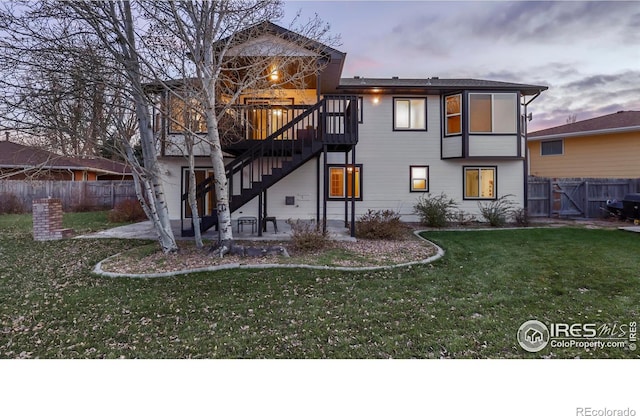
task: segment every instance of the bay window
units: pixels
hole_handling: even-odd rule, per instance
[[[517,94],[511,93],[469,93],[469,117],[470,133],[486,133],[515,134],[517,131],[517,111],[518,107],[517,98]]]
[[[446,112],[445,116],[446,120],[445,125],[445,135],[451,135],[460,134],[462,130],[461,125],[461,94],[454,95],[445,97],[445,104]]]

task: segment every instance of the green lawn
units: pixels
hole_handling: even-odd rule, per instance
[[[272,269],[261,271],[234,270],[158,279],[100,278],[89,273],[95,263],[108,256],[148,242],[105,240],[69,240],[35,243],[27,231],[7,227],[6,216],[0,216],[0,357],[87,358],[105,357],[174,358],[192,357],[223,358],[378,358],[503,357],[526,358],[546,356],[560,357],[639,358],[639,352],[612,348],[597,350],[547,348],[539,353],[526,353],[516,342],[516,331],[523,322],[530,319],[553,322],[612,324],[640,320],[640,235],[620,231],[571,228],[462,232],[430,232],[425,235],[447,250],[446,257],[435,264],[380,272],[348,272]]]

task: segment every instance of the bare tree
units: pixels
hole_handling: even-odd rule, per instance
[[[228,115],[243,95],[258,92],[276,97],[283,88],[305,88],[326,63],[323,57],[325,45],[335,44],[336,39],[328,36],[328,27],[316,17],[290,31],[277,30],[268,22],[282,18],[282,2],[269,0],[229,0],[190,2],[138,2],[118,1],[80,2],[66,1],[50,3],[45,0],[40,3],[44,18],[61,24],[61,29],[56,35],[63,40],[87,36],[106,58],[109,68],[123,79],[124,93],[115,95],[120,101],[125,94],[136,114],[143,164],[137,163],[130,140],[119,140],[134,171],[141,202],[155,226],[162,249],[166,252],[178,250],[170,225],[149,110],[155,104],[147,94],[147,87],[151,82],[162,85],[178,96],[185,93],[166,85],[165,80],[172,78],[193,79],[197,87],[195,106],[206,120],[206,136],[198,135],[188,125],[185,129],[185,154],[189,159],[191,183],[193,180],[193,150],[195,141],[204,141],[208,146],[215,179],[215,189],[222,242],[219,254],[226,254],[233,243],[228,187],[222,151],[221,131],[227,128]],[[118,112],[111,137],[130,137],[122,112]],[[78,77],[76,85],[79,90],[91,90],[84,77]],[[69,42],[53,43],[62,50],[68,50]],[[189,197],[193,213],[198,213],[195,198]],[[43,44],[52,40],[53,36],[35,37]],[[190,92],[181,98],[191,105]],[[33,33],[17,33],[17,37],[30,37]],[[103,90],[97,89],[91,96],[100,97]],[[32,7],[28,2],[23,7]]]
[[[322,69],[322,49],[324,44],[335,43],[336,39],[328,37],[328,28],[317,17],[296,29],[297,36],[291,36],[292,32],[276,32],[268,21],[281,19],[282,13],[282,2],[269,0],[225,0],[215,1],[154,3],[147,5],[148,15],[164,16],[165,21],[161,21],[163,30],[174,36],[191,59],[193,74],[201,93],[199,102],[206,120],[206,140],[208,144],[215,183],[215,191],[218,207],[218,222],[221,233],[220,256],[228,252],[233,242],[228,184],[224,163],[221,139],[221,124],[232,107],[238,103],[241,96],[251,91],[269,92],[275,96],[285,85],[305,88],[311,76],[316,74]],[[188,75],[182,72],[184,79]]]
[[[122,78],[114,67],[105,51],[90,34],[82,33],[67,17],[62,17],[46,3],[9,2],[0,4],[0,26],[2,30],[0,40],[0,88],[2,95],[0,102],[0,118],[3,124],[23,134],[24,142],[64,155],[79,156],[91,156],[102,155],[114,130],[112,120],[118,108],[115,101],[121,95],[118,91],[122,84]]]
[[[122,66],[123,74],[127,81],[129,93],[135,107],[135,112],[138,120],[139,138],[142,150],[143,166],[136,162],[132,147],[126,146],[127,158],[135,167],[137,187],[140,193],[139,198],[148,216],[153,222],[161,248],[165,253],[174,252],[178,250],[170,222],[160,168],[158,162],[149,109],[153,104],[144,92],[144,70],[141,55],[138,49],[138,40],[131,4],[127,1],[113,1],[111,2],[65,2],[68,8],[87,25],[116,62]]]

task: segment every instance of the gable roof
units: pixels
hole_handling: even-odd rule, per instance
[[[387,78],[372,78],[355,77],[351,78],[341,78],[338,90],[360,93],[371,93],[371,89],[379,89],[383,92],[427,93],[438,94],[445,92],[450,92],[468,89],[494,91],[519,91],[525,95],[533,95],[549,89],[545,86],[476,79],[442,79],[438,77],[434,77],[421,79],[405,79],[397,77]]]
[[[268,21],[265,21],[248,27],[234,34],[234,41],[239,42],[239,44],[266,41],[265,36],[275,37],[279,40],[289,42],[295,46],[300,47],[308,51],[324,60],[325,65],[321,72],[319,89],[324,93],[331,92],[335,92],[339,83],[347,54],[334,48]],[[144,84],[147,91],[157,93],[162,91],[166,88],[172,88],[181,86],[186,82],[193,82],[196,78],[185,78],[163,81],[155,81]],[[217,41],[213,48],[220,48],[231,39],[231,35],[225,38]],[[259,50],[259,48],[253,48],[253,50]]]
[[[603,116],[554,127],[528,133],[528,139],[538,140],[542,139],[603,134],[619,132],[619,133],[631,131],[640,131],[640,111],[619,111],[619,112]]]
[[[259,34],[266,34],[276,36],[294,44],[300,44],[305,45],[307,49],[311,50],[319,54],[335,57],[340,57],[344,58],[346,54],[331,47],[309,38],[296,32],[290,30],[269,21],[266,21],[256,24],[234,34],[234,37],[241,39],[241,42],[249,42],[255,34],[257,29]],[[226,38],[218,42],[223,43],[230,38]]]
[[[125,164],[118,162],[101,158],[90,158],[68,157],[63,156],[38,148],[24,145],[8,141],[0,141],[0,168],[15,168],[26,169],[30,168],[84,170],[95,172],[99,174],[130,175],[132,170]]]

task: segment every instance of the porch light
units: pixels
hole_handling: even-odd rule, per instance
[[[379,102],[379,97],[376,96],[375,98],[374,96],[372,100],[373,104],[378,104]]]
[[[273,68],[270,75],[270,79],[273,81],[277,81],[279,78],[279,72],[277,68]]]

